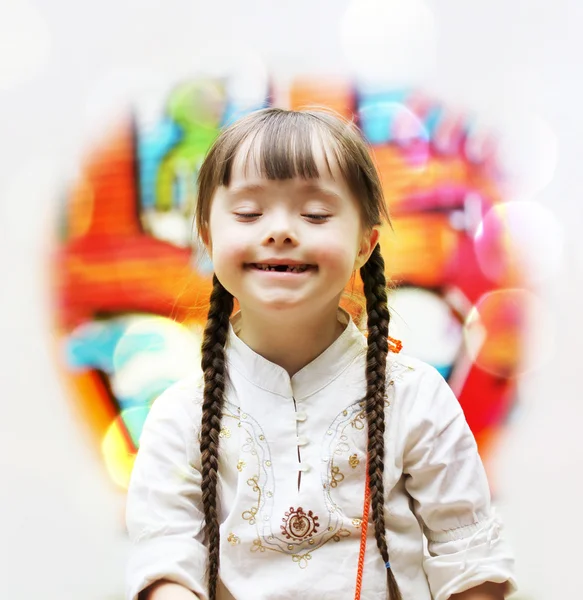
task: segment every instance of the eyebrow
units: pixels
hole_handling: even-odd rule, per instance
[[[338,193],[314,183],[307,183],[300,186],[300,192],[305,194],[314,193],[319,194],[333,200],[341,200],[342,198]],[[268,191],[267,185],[259,184],[245,184],[241,185],[234,185],[229,188],[229,193],[237,196],[246,194],[261,193]]]

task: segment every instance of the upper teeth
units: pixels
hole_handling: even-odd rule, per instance
[[[278,265],[262,264],[256,263],[254,266],[259,269],[262,270],[278,271],[301,272],[305,271],[308,267],[308,265]]]

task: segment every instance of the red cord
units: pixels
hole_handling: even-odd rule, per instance
[[[361,530],[361,534],[360,547],[356,579],[355,600],[360,600],[362,584],[367,537],[368,523],[370,508],[369,470],[367,460],[365,483],[365,492]],[[388,340],[391,351],[398,354],[402,349],[402,342],[389,336]]]
[[[369,472],[368,463],[367,461],[366,469],[365,488],[365,492],[362,521],[361,526],[361,533],[359,557],[356,579],[355,600],[360,600],[364,565],[364,561],[366,549],[367,535],[370,506]]]

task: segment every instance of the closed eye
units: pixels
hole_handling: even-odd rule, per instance
[[[241,220],[246,220],[255,219],[261,216],[261,213],[234,213],[237,218]]]
[[[326,215],[308,214],[304,214],[303,217],[317,222],[324,222],[329,219],[332,215]]]

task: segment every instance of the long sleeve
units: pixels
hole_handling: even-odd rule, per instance
[[[405,448],[404,467],[406,478],[406,489],[413,499],[414,509],[423,526],[428,542],[429,555],[423,562],[434,600],[447,600],[452,594],[464,591],[487,581],[498,583],[508,582],[508,592],[515,590],[512,555],[500,534],[501,525],[490,504],[490,493],[484,469],[478,453],[476,444],[456,397],[438,372],[429,367],[419,384],[418,393],[409,415],[411,425]]]
[[[126,600],[136,600],[139,592],[158,580],[163,579],[179,583],[205,600],[204,576],[207,553],[202,541],[203,515],[201,510],[200,473],[197,467],[194,398],[196,387],[180,383],[171,387],[154,402],[144,426],[127,496],[126,521],[131,547],[126,576]]]

